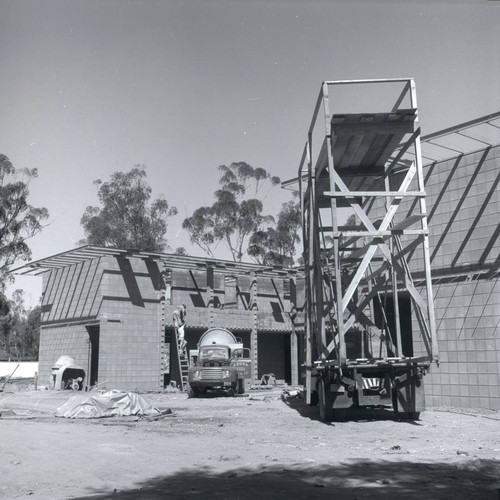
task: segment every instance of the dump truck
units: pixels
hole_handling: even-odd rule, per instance
[[[402,79],[327,81],[323,82],[313,115],[297,178],[284,183],[297,184],[301,199],[305,280],[305,305],[304,374],[307,403],[319,406],[321,420],[347,418],[350,408],[389,406],[402,418],[417,419],[425,406],[423,377],[429,370],[432,362],[439,362],[435,322],[424,180],[414,79]],[[345,103],[334,96],[335,91],[351,85],[354,92],[369,85],[369,100],[358,99],[357,104],[373,103],[382,109],[351,112],[332,108]],[[375,99],[375,89],[388,84],[386,92]],[[392,98],[391,93],[396,86],[402,86]]]
[[[202,335],[198,344],[198,349],[190,352],[191,365],[188,372],[187,392],[189,397],[198,397],[210,391],[223,391],[232,396],[245,393],[245,380],[250,380],[250,350],[243,347],[242,341],[234,336],[230,331],[224,328],[210,328]]]

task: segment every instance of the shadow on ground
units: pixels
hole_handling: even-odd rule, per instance
[[[346,409],[343,416],[335,420],[342,421],[353,421],[358,422],[384,420],[391,420],[412,425],[419,426],[422,424],[417,420],[413,420],[403,419],[391,409],[380,407],[362,407],[360,408]],[[318,406],[316,405],[308,405],[302,397],[298,397],[293,399],[284,399],[285,404],[305,418],[316,421],[321,421]],[[332,424],[329,422],[322,422],[328,425]]]
[[[500,462],[491,460],[469,460],[450,464],[438,463],[380,462],[350,460],[334,466],[299,465],[286,467],[276,465],[254,469],[236,469],[217,474],[208,468],[181,471],[169,476],[154,478],[127,491],[93,492],[78,499],[117,499],[126,500],[145,499],[152,500],[197,498],[210,499],[311,499],[360,500],[393,498],[411,500],[426,498],[434,500],[463,499],[499,500],[499,474]]]

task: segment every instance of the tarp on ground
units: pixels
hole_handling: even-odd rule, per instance
[[[98,418],[116,416],[151,415],[159,414],[159,411],[137,394],[132,392],[123,392],[114,390],[102,394],[90,396],[84,399],[80,396],[73,396],[56,410],[56,417],[73,418]]]

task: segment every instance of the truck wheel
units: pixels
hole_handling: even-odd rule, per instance
[[[237,393],[240,394],[244,394],[245,392],[245,380],[243,379],[238,379],[238,389]]]
[[[322,421],[328,422],[333,420],[334,416],[334,411],[332,407],[328,404],[331,399],[327,393],[326,394],[326,389],[324,381],[320,379],[318,384],[319,402],[319,407],[320,417]]]
[[[188,398],[196,398],[198,395],[199,394],[197,390],[193,389],[188,383],[186,388],[187,392]]]
[[[393,393],[392,401],[393,403],[393,409],[397,417],[402,420],[419,420],[420,416],[420,412],[418,411],[414,411],[406,412],[400,411],[397,399],[397,394]]]

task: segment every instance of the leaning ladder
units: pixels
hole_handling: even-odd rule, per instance
[[[175,330],[177,347],[178,363],[180,375],[181,389],[182,391],[186,391],[187,388],[188,378],[189,363],[187,357],[181,349],[181,343],[179,339],[177,327]]]

